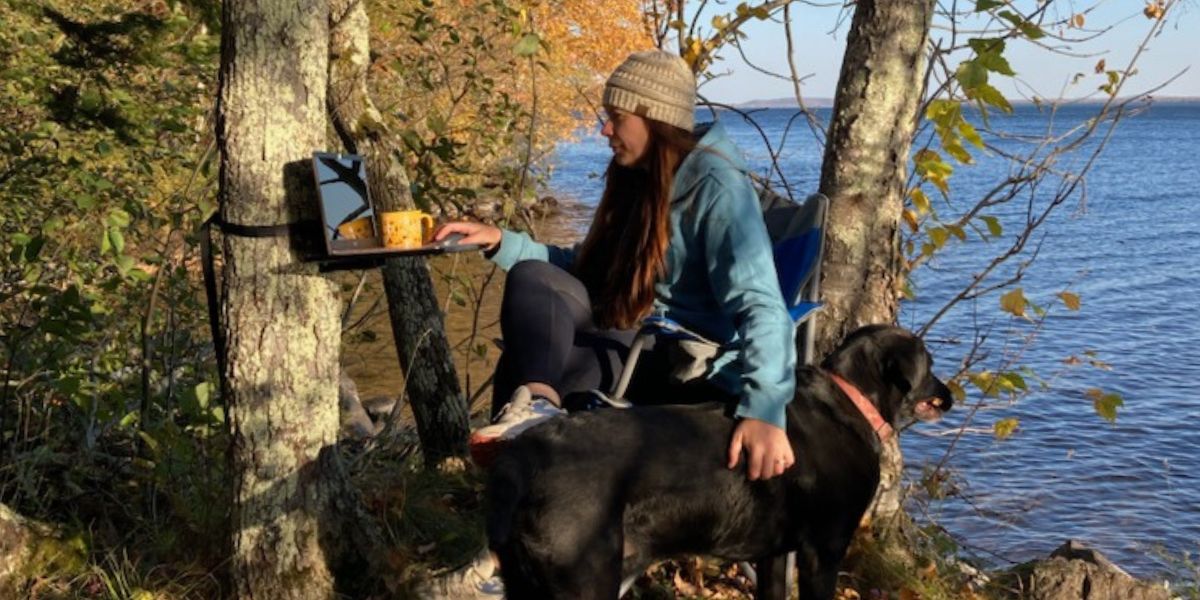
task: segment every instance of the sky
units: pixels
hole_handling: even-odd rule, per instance
[[[1098,61],[1104,58],[1108,69],[1125,68],[1154,23],[1141,14],[1145,4],[1142,0],[1058,1],[1054,6],[1062,13],[1094,7],[1084,14],[1084,31],[1104,32],[1091,41],[1074,41],[1068,45],[1073,57],[1053,52],[1022,39],[1010,42],[1005,54],[1017,75],[1014,79],[995,75],[989,80],[1009,98],[1079,98],[1095,94],[1104,77],[1093,72]],[[1189,69],[1155,95],[1200,97],[1200,0],[1184,0],[1173,7],[1162,33],[1151,40],[1136,64],[1136,72],[1121,94],[1130,95],[1154,89],[1185,69]],[[825,8],[800,5],[793,11],[796,71],[805,78],[802,89],[805,98],[832,98],[835,90],[850,17],[837,5]],[[700,92],[710,100],[727,103],[793,97],[792,84],[764,75],[747,66],[732,47],[712,71],[722,75],[702,85]],[[786,40],[779,23],[753,21],[745,30],[749,38],[742,43],[747,57],[761,67],[779,73],[787,73]],[[1072,85],[1075,73],[1084,73],[1084,77]],[[934,36],[946,34],[945,29],[935,29]],[[1068,30],[1068,34],[1079,35],[1082,30]]]

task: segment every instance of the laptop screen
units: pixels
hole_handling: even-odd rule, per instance
[[[328,251],[332,254],[339,250],[359,247],[378,246],[378,238],[374,223],[374,211],[368,195],[365,163],[359,155],[323,153],[318,152],[313,154],[313,168],[318,189],[322,215],[322,227]]]

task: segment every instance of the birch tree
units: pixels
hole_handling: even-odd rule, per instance
[[[340,333],[336,287],[313,266],[299,262],[286,236],[256,237],[224,235],[222,326],[227,349],[224,364],[224,392],[229,404],[233,482],[231,575],[235,594],[242,598],[333,598],[333,580],[322,541],[323,527],[329,525],[330,489],[316,460],[322,448],[335,443],[338,429],[337,405]],[[308,158],[314,149],[325,148],[328,35],[326,0],[239,0],[224,3],[218,102],[218,146],[220,153],[220,215],[226,223],[249,227],[269,227],[314,217]]]

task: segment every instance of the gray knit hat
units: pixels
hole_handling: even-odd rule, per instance
[[[670,124],[690,132],[694,126],[694,107],[696,96],[696,85],[694,76],[685,61],[677,55],[659,50],[651,50],[631,54],[612,74],[607,81],[602,98],[603,104],[630,112],[646,118]]]

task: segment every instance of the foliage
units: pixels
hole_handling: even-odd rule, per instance
[[[1083,202],[1085,188],[1082,184],[1091,165],[1104,146],[1103,141],[1122,118],[1133,111],[1130,102],[1115,99],[1133,69],[1110,70],[1100,60],[1095,69],[1102,95],[1094,118],[1060,133],[1048,130],[1043,138],[1029,139],[1005,132],[1003,120],[993,115],[1013,113],[1013,104],[991,83],[994,77],[1014,77],[1018,74],[1004,55],[1011,41],[1041,44],[1051,40],[1066,45],[1084,33],[1086,7],[1069,6],[1063,11],[1050,3],[1014,3],[979,0],[969,9],[941,14],[941,18],[956,25],[949,34],[937,39],[931,60],[931,82],[923,112],[922,143],[915,151],[904,216],[909,231],[904,244],[907,270],[914,273],[952,247],[981,256],[981,267],[956,295],[924,324],[920,332],[927,332],[949,311],[987,296],[997,296],[1000,310],[1027,327],[1013,327],[1020,339],[1011,352],[993,353],[985,342],[992,327],[981,328],[965,355],[954,387],[965,398],[962,383],[973,385],[986,400],[1006,392],[1014,400],[1036,389],[1023,384],[1024,377],[1045,380],[1019,364],[1024,351],[1034,339],[1054,305],[1076,312],[1083,306],[1080,296],[1066,288],[1039,303],[1028,297],[1019,283],[1036,257],[1038,242],[1048,218],[1070,200]],[[974,168],[980,155],[1005,160],[1011,165],[1007,173],[998,172],[994,186],[981,198],[970,198],[951,189],[955,168]],[[1122,402],[1118,395],[1094,389],[1086,394],[1094,399],[1097,413],[1111,422]],[[1034,96],[1031,102],[1052,120],[1058,103]],[[1012,434],[1018,425],[1010,419],[994,423],[995,434],[1002,439]],[[1148,37],[1163,27],[1160,19],[1148,27]],[[989,370],[981,366],[988,359],[1001,365]],[[941,202],[931,202],[929,184]],[[1082,74],[1075,78],[1076,86],[1087,80]],[[970,31],[964,42],[956,32]]]
[[[372,44],[376,58],[370,75],[377,104],[385,109],[390,128],[403,140],[416,203],[425,208],[435,207],[457,213],[469,212],[481,194],[521,201],[533,192],[526,170],[540,163],[556,142],[588,122],[589,113],[579,107],[596,106],[602,77],[629,52],[646,45],[635,2],[618,2],[595,12],[593,4],[576,0],[561,2],[498,0],[475,2],[455,0],[423,0],[419,2],[388,0],[372,5],[371,21],[377,25]]]
[[[100,562],[109,545],[167,526],[177,536],[212,533],[223,520],[222,413],[208,398],[212,379],[204,315],[195,293],[197,277],[193,232],[212,206],[211,190],[202,185],[212,164],[204,156],[218,39],[208,30],[216,16],[216,4],[118,0],[95,2],[3,0],[0,4],[0,66],[5,84],[0,93],[0,255],[0,367],[4,372],[0,403],[0,499],[28,512],[91,524],[92,554]],[[153,534],[162,543],[145,546],[147,557],[201,550],[193,539],[172,549],[166,535]],[[113,513],[105,504],[116,500],[124,509]]]

